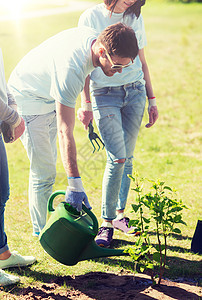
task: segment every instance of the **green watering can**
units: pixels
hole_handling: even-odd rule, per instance
[[[98,222],[95,215],[83,205],[81,213],[79,212],[69,204],[61,201],[54,211],[53,204],[54,198],[59,195],[65,195],[65,191],[55,191],[50,197],[48,203],[48,213],[50,217],[40,234],[39,239],[42,246],[47,253],[56,260],[65,265],[69,265],[69,266],[77,264],[79,261],[96,258],[112,256],[129,255],[123,251],[125,250],[109,249],[99,247],[94,240],[98,232]]]

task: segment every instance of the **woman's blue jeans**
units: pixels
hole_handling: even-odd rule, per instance
[[[7,158],[6,152],[4,144],[1,133],[0,135],[0,254],[4,253],[5,251],[9,249],[7,243],[7,238],[6,234],[4,230],[4,215],[6,203],[9,198],[10,189],[9,186],[9,176]]]
[[[134,83],[125,85],[118,87],[108,87],[95,90],[92,93],[92,103],[94,118],[98,129],[105,146],[107,157],[107,161],[103,179],[102,190],[102,218],[106,220],[113,220],[116,216],[116,210],[124,210],[126,205],[130,184],[130,179],[127,175],[132,174],[133,164],[132,160],[138,134],[144,112],[146,97],[146,91],[145,86],[140,82],[136,82]],[[119,162],[120,159],[123,162]]]

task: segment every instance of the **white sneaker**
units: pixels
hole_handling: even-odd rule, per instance
[[[10,257],[8,259],[4,260],[0,260],[0,269],[3,269],[13,267],[20,267],[29,265],[33,264],[36,260],[36,258],[32,256],[22,256],[15,251],[13,252],[12,252]]]
[[[20,278],[16,276],[9,274],[5,273],[4,271],[0,269],[0,286],[5,286],[18,283],[20,280]]]

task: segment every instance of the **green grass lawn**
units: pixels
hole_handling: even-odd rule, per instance
[[[144,128],[148,118],[146,111],[142,124],[134,156],[134,167],[142,177],[146,177],[155,180],[159,178],[178,191],[178,196],[188,208],[183,214],[183,218],[187,225],[181,227],[182,237],[174,236],[169,238],[168,265],[165,276],[170,278],[183,277],[199,279],[202,267],[201,256],[190,253],[191,240],[198,219],[202,219],[201,174],[201,108],[200,103],[202,91],[201,82],[202,75],[201,66],[201,54],[202,44],[201,35],[202,21],[201,17],[202,11],[202,4],[185,4],[150,0],[143,9],[148,45],[145,50],[147,60],[150,70],[153,86],[158,103],[159,119],[155,126],[150,129]],[[43,282],[44,278],[49,278],[59,275],[85,274],[91,271],[107,271],[116,272],[121,269],[132,271],[133,265],[129,257],[102,259],[95,261],[82,262],[73,267],[63,266],[45,254],[37,239],[32,237],[32,231],[28,208],[28,185],[29,163],[25,152],[19,140],[15,144],[6,146],[8,155],[10,174],[11,196],[6,208],[5,223],[10,248],[18,250],[22,254],[31,254],[37,257],[38,263],[26,269],[13,269],[9,272],[22,275],[22,284],[26,286],[30,284],[34,286],[35,282]],[[11,22],[1,22],[0,31],[0,44],[3,52],[7,80],[16,63],[31,49],[49,37],[64,29],[76,26],[80,13],[81,12],[20,21],[19,23]],[[84,185],[94,212],[100,222],[101,191],[102,179],[105,163],[105,151],[100,151],[92,154],[92,148],[81,123],[76,120],[75,135],[77,146],[79,167]],[[65,173],[61,162],[60,155],[58,155],[56,183],[54,189],[66,189],[67,182]],[[132,219],[131,206],[134,201],[135,196],[134,192],[130,191],[126,212]],[[121,233],[115,232],[114,238],[122,241],[123,247],[125,247],[125,241],[133,241],[133,237],[126,237]],[[13,292],[18,291],[20,284]],[[117,242],[119,248],[122,242]],[[155,236],[151,234],[153,240]],[[5,289],[5,293],[10,289]]]

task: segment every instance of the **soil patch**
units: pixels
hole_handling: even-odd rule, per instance
[[[177,282],[166,280],[162,280],[161,286],[152,287],[150,278],[146,275],[138,274],[135,278],[130,274],[118,274],[99,272],[92,272],[87,274],[73,277],[71,276],[58,277],[49,282],[26,288],[19,288],[17,297],[15,289],[15,297],[12,293],[12,289],[3,299],[13,299],[40,300],[44,299],[53,300],[82,299],[85,300],[89,299],[100,300],[125,300],[130,299],[151,300],[156,299],[169,300],[173,299],[186,300],[197,300],[201,299],[202,293],[202,288],[195,285],[189,282]]]

